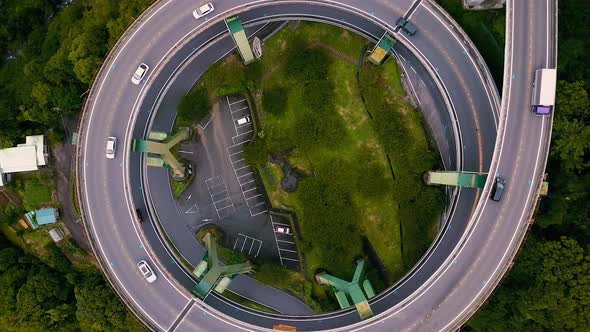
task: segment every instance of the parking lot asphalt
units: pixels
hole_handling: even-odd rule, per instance
[[[287,221],[281,220],[276,226],[269,213],[270,206],[266,199],[262,185],[255,175],[255,170],[244,160],[244,148],[253,138],[254,128],[248,104],[244,96],[236,95],[222,98],[214,107],[212,113],[197,126],[197,137],[190,142],[182,143],[179,152],[182,156],[193,163],[195,171],[194,179],[186,190],[176,201],[177,210],[183,212],[186,226],[195,232],[204,225],[214,224],[223,230],[225,237],[223,245],[249,257],[273,261],[291,269],[299,270],[297,248],[291,234],[282,234],[277,232],[277,227],[290,228]]]

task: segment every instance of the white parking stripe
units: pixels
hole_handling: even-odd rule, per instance
[[[253,215],[251,210],[250,208],[251,217],[257,216],[264,213],[268,212],[268,210],[264,210],[260,212],[254,214]]]
[[[281,259],[286,260],[292,261],[299,262],[297,259],[293,259],[284,257]]]
[[[248,109],[248,106],[244,107],[240,109],[235,110],[231,110],[231,111],[232,113],[247,109]],[[231,109],[231,107],[229,108]]]
[[[294,242],[282,240],[277,239],[278,242],[282,242],[292,244],[296,244]]]
[[[235,102],[229,103],[229,99],[228,98],[228,103],[230,106],[231,109],[231,105],[243,102],[244,101],[246,100],[244,99],[240,100]]]

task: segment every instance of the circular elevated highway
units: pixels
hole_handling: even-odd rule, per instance
[[[527,117],[526,106],[529,94],[533,65],[528,65],[527,50],[507,52],[507,70],[519,69],[518,79],[505,81],[503,107],[500,114],[498,95],[480,58],[440,9],[428,1],[217,1],[214,16],[197,21],[190,15],[195,5],[184,1],[162,1],[155,4],[137,20],[111,52],[100,71],[91,91],[84,111],[77,168],[84,219],[97,256],[110,281],[126,303],[149,326],[156,330],[209,331],[258,330],[280,324],[296,326],[300,330],[320,330],[331,329],[354,330],[406,329],[429,330],[457,328],[484,299],[498,281],[523,236],[537,189],[539,172],[544,169],[550,120]],[[170,257],[150,223],[141,226],[136,224],[132,211],[145,203],[140,172],[142,160],[129,149],[131,137],[142,137],[159,105],[171,81],[178,82],[180,92],[186,91],[207,67],[233,48],[222,19],[236,12],[244,22],[294,18],[311,19],[340,25],[373,38],[387,30],[393,33],[430,73],[447,103],[450,115],[457,123],[455,165],[465,171],[499,171],[510,180],[506,199],[500,204],[487,204],[488,185],[481,196],[473,191],[458,191],[449,221],[436,242],[418,267],[401,282],[371,302],[376,317],[359,323],[356,312],[344,311],[319,316],[297,317],[264,314],[237,307],[217,296],[209,296],[205,304],[197,300],[186,290],[193,282]],[[534,28],[539,24],[551,25],[552,4],[530,8],[532,1],[524,1],[512,9],[513,3],[508,1],[508,28],[515,22],[511,20],[516,13],[527,19],[526,10],[544,14],[536,16],[541,22],[523,19],[518,21],[529,35],[542,34]],[[554,29],[546,29],[546,34],[533,39],[532,49],[540,50],[533,66],[552,66],[551,38]],[[394,21],[401,16],[409,17],[419,27],[419,33],[408,38],[394,31]],[[159,277],[153,285],[145,283],[134,266],[142,258],[151,262]],[[119,155],[113,162],[104,159],[104,143],[107,136],[119,136]],[[137,86],[130,84],[130,75],[141,61],[151,65],[145,84]],[[171,80],[174,75],[181,77],[182,65],[191,66],[193,79]],[[516,37],[507,32],[507,51]],[[501,135],[496,143],[496,122]],[[519,117],[514,121],[508,121],[512,115]]]

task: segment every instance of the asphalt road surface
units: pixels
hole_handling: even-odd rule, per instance
[[[130,137],[140,137],[152,107],[141,113],[142,108],[157,98],[169,77],[164,71],[169,62],[185,49],[177,42],[190,39],[197,53],[203,50],[198,47],[219,33],[219,20],[238,4],[251,4],[255,1],[217,1],[215,16],[196,22],[190,14],[193,5],[187,2],[161,1],[142,16],[116,47],[102,69],[90,94],[85,116],[78,167],[86,223],[96,251],[111,281],[128,304],[151,327],[158,330],[223,331],[260,329],[249,324],[270,328],[279,323],[297,326],[298,330],[317,330],[330,328],[383,330],[446,330],[458,327],[487,296],[499,279],[523,236],[545,164],[552,119],[532,117],[528,112],[533,71],[540,66],[555,66],[553,16],[556,10],[553,2],[508,1],[509,15],[515,43],[506,43],[510,50],[510,80],[504,95],[505,111],[500,115],[494,113],[498,106],[492,90],[484,84],[484,76],[475,62],[474,56],[428,1],[343,1],[342,7],[353,6],[357,15],[343,21],[342,13],[324,6],[300,5],[275,1],[272,6],[262,7],[258,17],[302,16],[330,21],[351,28],[362,22],[371,22],[378,28],[388,25],[392,30],[396,19],[413,9],[409,15],[420,31],[408,39],[397,34],[444,86],[460,125],[461,141],[457,155],[464,170],[486,171],[495,152],[492,167],[509,180],[503,202],[489,202],[484,196],[476,209],[473,203],[477,193],[460,190],[453,214],[441,237],[420,268],[393,289],[371,302],[376,318],[359,322],[355,312],[347,311],[320,316],[298,318],[263,315],[235,307],[216,296],[208,296],[206,305],[195,299],[181,286],[190,281],[170,266],[174,264],[162,248],[158,248],[159,239],[148,226],[140,227],[133,216],[134,203],[141,195],[137,156],[129,156]],[[144,281],[134,264],[145,258],[158,273],[158,280],[151,285]],[[147,62],[152,68],[141,85],[135,86],[128,81],[139,62]],[[119,136],[119,151],[115,160],[104,159],[104,144],[108,136]],[[226,52],[217,49],[218,43],[201,60],[205,68]],[[494,149],[496,123],[500,124],[500,138]],[[323,14],[316,16],[301,14],[308,10]],[[291,11],[281,14],[284,7]]]

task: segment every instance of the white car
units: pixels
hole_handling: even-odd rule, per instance
[[[141,63],[132,76],[132,78],[131,80],[133,84],[138,85],[139,85],[141,81],[149,69],[149,66],[144,63]]]
[[[244,125],[251,122],[251,120],[249,116],[246,116],[237,120],[237,124],[241,126],[242,125]]]
[[[286,227],[277,227],[276,230],[277,233],[286,234],[290,234],[290,228]]]
[[[137,265],[140,271],[144,277],[149,283],[153,283],[157,278],[155,274],[152,270],[151,268],[146,261],[142,260]]]
[[[206,15],[212,12],[214,9],[213,5],[210,2],[199,7],[193,11],[193,15],[195,19],[197,19],[201,18]]]
[[[106,145],[106,158],[109,159],[113,159],[115,158],[116,148],[117,138],[115,137],[108,137]]]

